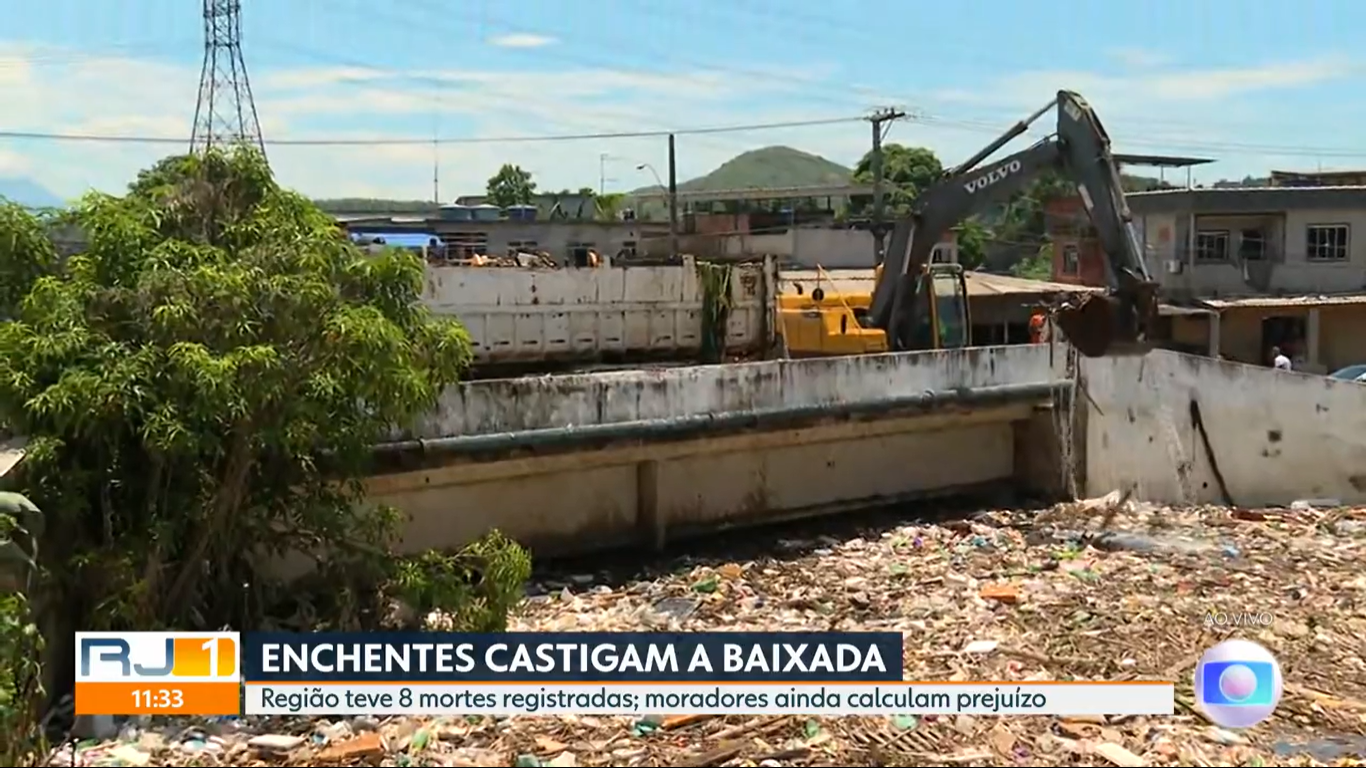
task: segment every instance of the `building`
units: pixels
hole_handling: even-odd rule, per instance
[[[839,223],[851,200],[871,196],[873,189],[865,185],[824,185],[720,190],[688,190],[678,192],[680,251],[708,259],[745,259],[774,256],[787,266],[805,269],[871,268],[875,263],[874,240],[865,223]],[[654,189],[632,193],[632,199],[646,211],[648,205],[668,202],[668,192]],[[934,251],[936,260],[957,261],[956,245],[951,237]]]
[[[593,220],[600,217],[595,197],[575,192],[562,192],[560,193],[538,193],[533,195],[529,204],[536,209],[536,219],[541,220]],[[472,208],[487,205],[488,199],[487,195],[468,195],[455,198],[454,205]]]
[[[501,255],[514,251],[545,252],[558,263],[565,265],[582,263],[588,250],[612,258],[630,258],[644,253],[651,243],[668,243],[668,223],[643,221],[539,220],[502,219],[478,221],[410,217],[358,218],[342,217],[342,223],[350,232],[436,233],[447,253],[456,258],[478,254]]]
[[[1360,170],[1334,171],[1274,171],[1270,171],[1269,186],[1274,187],[1323,187],[1366,186],[1366,171]]]
[[[1366,187],[1282,187],[1190,188],[1128,194],[1127,199],[1133,215],[1135,231],[1155,279],[1161,283],[1164,299],[1192,310],[1171,318],[1171,339],[1184,349],[1203,345],[1206,352],[1249,363],[1264,363],[1272,345],[1291,351],[1302,369],[1320,372],[1366,361],[1366,200]],[[1050,202],[1049,226],[1054,248],[1054,277],[1057,282],[1104,285],[1104,260],[1093,231],[1076,201]]]

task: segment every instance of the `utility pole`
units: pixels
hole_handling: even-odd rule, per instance
[[[433,119],[432,149],[433,169],[432,186],[433,192],[432,203],[436,206],[440,206],[440,184],[439,180],[440,162],[440,121],[439,112],[433,110]]]
[[[607,161],[610,156],[606,153],[600,153],[600,177],[598,194],[601,198],[605,193],[605,186],[606,180],[605,169]]]
[[[886,228],[884,221],[885,203],[884,198],[882,141],[885,135],[884,123],[889,123],[906,116],[905,112],[892,108],[882,108],[868,118],[872,129],[872,156],[871,160],[874,191],[873,209],[871,229],[874,239],[875,253],[875,265],[881,265],[885,259],[884,243]]]
[[[440,206],[440,186],[439,181],[440,157],[439,140],[434,137],[432,146],[433,148],[433,175],[432,179],[433,189],[433,197],[432,201],[434,205]]]
[[[675,136],[671,133],[668,137],[668,192],[670,247],[672,257],[677,260],[679,256],[679,247],[678,211]]]

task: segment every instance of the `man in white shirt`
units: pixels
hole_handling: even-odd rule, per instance
[[[1292,367],[1291,360],[1287,356],[1283,354],[1279,347],[1273,346],[1271,350],[1271,355],[1273,359],[1273,368],[1280,370],[1291,371]]]

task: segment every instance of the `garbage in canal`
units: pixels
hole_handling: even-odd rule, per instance
[[[606,766],[976,765],[989,766],[1362,765],[1366,727],[1366,567],[1366,537],[1332,533],[1348,523],[1366,524],[1366,511],[1350,509],[1165,508],[1114,498],[1059,505],[1044,511],[997,510],[940,525],[910,523],[801,540],[790,536],[771,555],[655,562],[651,576],[609,585],[567,574],[547,575],[511,619],[509,630],[895,630],[904,636],[907,678],[925,680],[1167,679],[1177,681],[1177,716],[1157,718],[925,717],[704,717],[684,713],[662,718],[592,717],[297,718],[127,722],[117,738],[54,750],[53,765],[181,765]],[[1253,729],[1234,732],[1212,727],[1191,712],[1190,678],[1201,650],[1234,634],[1250,634],[1277,655],[1286,674],[1285,693],[1277,716]],[[1253,627],[1210,626],[1207,616],[1246,611],[1272,618]]]

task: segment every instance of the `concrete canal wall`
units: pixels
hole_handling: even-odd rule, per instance
[[[562,553],[637,542],[658,546],[671,537],[779,518],[823,514],[1018,481],[1055,490],[1059,484],[1050,407],[1067,390],[1053,350],[1045,346],[1010,346],[928,353],[896,354],[471,382],[449,391],[437,411],[405,440],[388,448],[393,468],[369,481],[374,499],[403,508],[411,519],[404,545],[412,550],[459,545],[495,526],[542,552]]]

